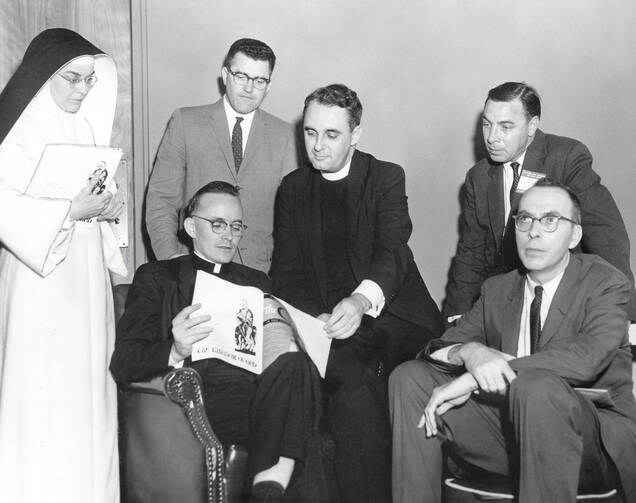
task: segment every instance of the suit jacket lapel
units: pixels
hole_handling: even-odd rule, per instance
[[[582,271],[582,264],[575,254],[570,254],[570,261],[568,265],[557,289],[541,331],[541,335],[537,347],[539,351],[559,332],[559,328],[575,297],[571,294],[577,287]]]
[[[525,284],[525,275],[519,274],[511,284],[510,290],[506,294],[507,304],[502,306],[503,314],[503,319],[501,349],[502,352],[515,356],[517,355],[519,338],[519,333],[524,296],[523,295]]]
[[[544,165],[546,154],[545,135],[542,131],[537,129],[534,140],[533,141],[528,148],[525,156],[522,171],[528,170],[531,171],[545,174],[546,172]]]
[[[249,134],[242,163],[240,168],[238,177],[241,179],[245,177],[248,172],[258,166],[258,153],[265,140],[265,127],[263,121],[262,112],[256,109]]]
[[[503,167],[499,164],[491,164],[488,173],[489,177],[487,189],[487,198],[489,210],[489,219],[497,249],[498,254],[502,244],[502,238],[505,226],[504,217],[505,210],[503,202]]]
[[[352,159],[349,173],[347,179],[347,234],[349,253],[352,258],[358,249],[356,245],[357,239],[356,233],[360,230],[361,225],[358,225],[358,221],[364,193],[364,186],[368,171],[368,165],[361,160],[359,153],[355,151]],[[350,260],[353,267],[359,262],[357,260]]]
[[[234,160],[231,148],[231,144],[229,132],[229,128],[222,99],[213,104],[211,119],[211,126],[214,133],[212,141],[216,141],[218,146],[225,158],[227,168],[234,180],[236,181],[236,171],[234,165]]]
[[[181,306],[186,306],[191,304],[196,276],[196,272],[191,255],[186,261],[185,259],[179,264],[178,273],[178,299],[177,299]]]

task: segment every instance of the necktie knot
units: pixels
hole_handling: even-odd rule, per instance
[[[516,197],[516,193],[518,186],[520,178],[520,164],[516,161],[511,163],[511,167],[513,172],[513,180],[510,191],[509,198],[510,196],[511,205],[514,206],[515,199]]]

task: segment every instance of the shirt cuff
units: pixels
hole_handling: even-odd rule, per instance
[[[430,357],[436,360],[446,363],[451,363],[448,358],[448,354],[451,349],[462,344],[458,343],[456,344],[450,345],[437,350],[430,354]]]
[[[172,347],[170,353],[169,358],[168,365],[175,368],[182,368],[183,366],[184,360],[185,359],[179,360],[173,357]]]
[[[364,314],[366,314],[374,318],[378,317],[385,305],[385,298],[381,288],[380,288],[378,284],[371,280],[364,279],[360,284],[353,292],[352,294],[360,294],[367,298],[371,303],[371,308]]]

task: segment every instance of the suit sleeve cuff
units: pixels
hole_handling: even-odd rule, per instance
[[[451,363],[448,358],[448,354],[451,349],[460,345],[460,343],[456,343],[436,350],[432,353],[430,355],[431,358],[445,363]]]
[[[437,359],[441,356],[447,358],[448,352],[452,347],[456,346],[461,343],[448,342],[438,339],[432,339],[427,345],[427,347],[422,350],[417,354],[416,359],[425,361],[441,372],[456,375],[460,375],[466,371],[464,365],[456,365],[442,359]]]
[[[367,298],[371,303],[371,307],[365,314],[374,318],[378,317],[385,305],[385,298],[381,288],[380,288],[378,284],[373,281],[365,278],[356,289],[351,294],[360,294]]]

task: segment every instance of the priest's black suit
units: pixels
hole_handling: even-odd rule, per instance
[[[401,166],[378,160],[366,153],[355,150],[347,177],[335,182],[326,181],[320,173],[308,167],[292,172],[284,178],[279,190],[275,214],[275,246],[271,273],[275,294],[312,315],[330,312],[341,299],[349,296],[363,279],[373,280],[381,289],[386,302],[385,309],[376,319],[364,315],[360,327],[350,339],[333,341],[323,390],[326,396],[326,415],[336,443],[336,473],[344,501],[386,501],[389,497],[390,435],[385,375],[376,375],[379,361],[383,361],[389,371],[398,363],[415,356],[418,346],[441,333],[441,316],[421,277],[407,243],[412,229],[405,192],[405,177]]]
[[[309,453],[309,446],[315,444],[321,411],[320,378],[314,365],[304,353],[295,352],[282,355],[259,376],[216,359],[210,359],[193,362],[188,358],[185,362],[199,372],[203,379],[206,411],[214,431],[224,445],[233,444],[248,446],[250,476],[275,464],[281,455],[297,460],[293,483],[298,476]],[[166,373],[173,368],[168,365],[173,339],[171,330],[173,318],[185,307],[191,305],[197,268],[212,273],[214,265],[195,256],[183,256],[175,259],[144,264],[137,270],[126,303],[126,309],[118,325],[116,344],[110,368],[115,380],[121,383],[144,381]],[[270,290],[269,278],[263,272],[235,263],[222,264],[218,277],[238,285],[257,287],[266,292]]]

